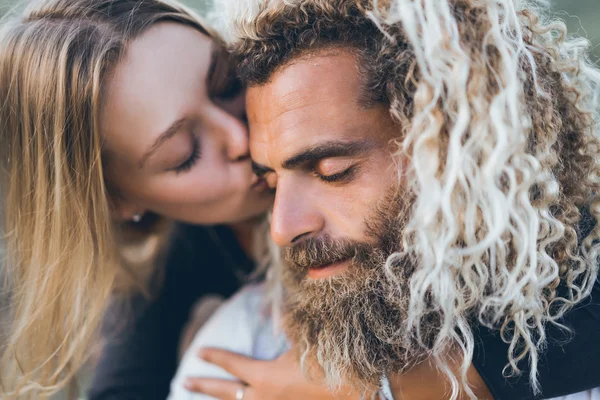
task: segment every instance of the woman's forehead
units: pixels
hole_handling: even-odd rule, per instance
[[[212,39],[195,29],[182,24],[171,22],[164,22],[156,24],[130,43],[124,56],[108,80],[102,108],[101,130],[108,147],[117,154],[124,152],[129,155],[142,151],[164,131],[176,121],[201,109],[208,98],[206,81],[213,57],[214,47]]]

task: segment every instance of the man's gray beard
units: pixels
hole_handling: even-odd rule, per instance
[[[383,375],[392,372],[402,372],[424,358],[426,350],[412,341],[406,331],[406,318],[410,300],[409,283],[415,264],[408,259],[397,254],[389,260],[389,268],[386,272],[385,263],[389,256],[400,251],[402,233],[408,218],[407,200],[403,200],[398,196],[388,196],[383,206],[377,208],[367,224],[367,235],[372,241],[365,243],[322,237],[307,240],[294,247],[286,249],[285,257],[288,265],[283,274],[283,281],[286,292],[284,307],[285,330],[301,358],[306,360],[308,365],[318,365],[326,383],[332,386],[349,385],[364,393],[370,393],[376,390]],[[312,265],[326,265],[352,257],[352,264],[343,274],[326,279],[316,280],[307,278],[308,267]],[[420,334],[432,342],[436,331],[434,317]]]

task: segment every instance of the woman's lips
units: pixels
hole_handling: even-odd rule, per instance
[[[251,189],[253,190],[260,191],[260,192],[264,191],[268,189],[268,185],[266,181],[266,180],[259,178],[253,183],[252,182]]]
[[[314,279],[323,279],[338,275],[342,273],[350,266],[351,259],[345,260],[322,266],[311,268],[309,268],[307,274],[309,278]]]

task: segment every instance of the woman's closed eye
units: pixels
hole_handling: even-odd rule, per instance
[[[192,151],[189,157],[182,163],[173,169],[177,174],[184,173],[191,170],[201,156],[199,139],[193,134],[192,147]]]

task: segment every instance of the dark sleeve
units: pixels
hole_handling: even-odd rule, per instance
[[[200,229],[186,228],[186,237],[174,242],[166,266],[164,281],[158,296],[151,301],[139,296],[133,297],[125,309],[116,306],[107,316],[104,329],[106,344],[101,355],[89,393],[89,400],[163,400],[168,396],[170,382],[176,370],[177,352],[181,331],[187,319],[192,305],[201,296],[208,293],[216,293],[229,296],[238,288],[239,281],[231,264],[227,264],[215,247],[208,232]]]
[[[583,391],[600,386],[600,284],[597,280],[590,298],[570,311],[564,318],[564,324],[571,328],[572,332],[568,333],[551,324],[547,324],[548,347],[540,356],[540,361],[538,366],[539,380],[542,390],[542,396],[533,396],[529,383],[529,369],[525,362],[519,365],[523,372],[518,378],[503,378],[502,371],[507,363],[508,345],[502,341],[497,332],[493,332],[485,328],[481,328],[476,331],[476,345],[473,363],[496,400],[529,400],[556,397]]]

